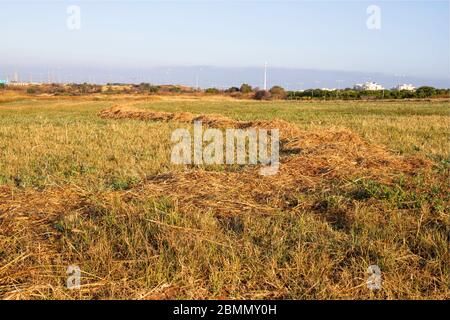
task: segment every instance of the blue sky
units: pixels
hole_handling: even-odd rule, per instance
[[[127,1],[123,0],[71,1],[10,1],[0,0],[0,19],[2,26],[0,45],[0,68],[7,69],[44,65],[49,68],[89,67],[120,68],[143,68],[161,66],[207,66],[236,67],[259,66],[268,61],[273,67],[372,72],[378,72],[439,79],[450,78],[449,5],[448,1],[220,1]],[[73,3],[81,7],[81,30],[71,32],[66,26],[67,15],[66,8]],[[365,11],[370,4],[378,5],[381,10],[381,30],[369,30],[365,24],[369,16]]]

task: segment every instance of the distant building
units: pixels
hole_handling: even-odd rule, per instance
[[[417,89],[411,84],[400,84],[395,87],[391,89],[394,89],[392,90],[400,91],[404,90],[409,91],[414,91]]]
[[[354,86],[354,90],[363,91],[375,91],[384,90],[384,87],[381,85],[374,82],[367,82],[363,84],[357,84]]]
[[[39,83],[25,82],[10,81],[8,84],[10,86],[26,86],[39,85]]]
[[[336,89],[334,88],[321,88],[322,91],[336,91]]]

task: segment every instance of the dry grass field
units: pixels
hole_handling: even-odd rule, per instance
[[[321,101],[299,102],[280,101],[260,102],[217,97],[181,96],[141,96],[109,95],[70,97],[26,96],[5,92],[0,94],[0,298],[7,299],[450,299],[449,240],[449,102],[441,100],[381,102]],[[171,133],[177,128],[191,128],[189,121],[155,121],[155,112],[204,114],[206,119],[222,116],[229,122],[210,121],[210,126],[223,128],[247,121],[258,126],[280,126],[282,143],[280,173],[270,177],[259,176],[254,166],[181,166],[171,163]],[[372,291],[366,287],[367,267],[378,264],[382,272],[382,290]],[[69,290],[66,286],[67,268],[71,265],[79,266],[82,272],[81,289]]]

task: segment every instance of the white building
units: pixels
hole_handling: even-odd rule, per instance
[[[375,91],[384,90],[384,87],[381,85],[374,82],[367,82],[363,84],[357,84],[354,86],[354,90],[358,90],[360,91],[364,90],[371,91]]]
[[[403,90],[410,91],[414,91],[417,89],[411,84],[400,84],[398,85],[392,89],[395,90],[400,91]]]
[[[12,81],[8,83],[6,83],[10,86],[21,86],[19,87],[29,86],[40,85],[40,83],[28,82],[22,82]]]

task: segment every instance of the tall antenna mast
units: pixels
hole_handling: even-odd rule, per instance
[[[267,67],[268,63],[266,62],[265,61],[264,72],[264,90],[267,91]]]

